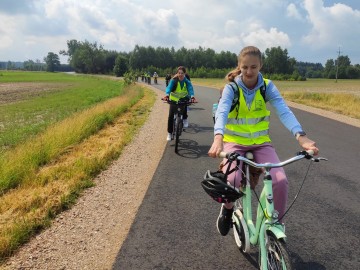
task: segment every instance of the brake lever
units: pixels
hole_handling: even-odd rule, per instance
[[[328,161],[328,159],[323,157],[313,158],[315,157],[311,158],[312,161],[317,162],[324,161]]]
[[[228,160],[232,161],[231,162],[236,160],[239,155],[238,153],[234,152],[232,153],[230,153],[229,157],[228,155]]]

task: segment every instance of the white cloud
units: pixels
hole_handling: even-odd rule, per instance
[[[179,29],[180,25],[179,20],[177,16],[173,10],[160,9],[155,11],[147,11],[143,10],[137,20],[142,31],[138,41],[142,43],[149,43],[161,45],[168,45],[179,42]]]
[[[270,28],[268,31],[264,29],[258,29],[257,31],[253,31],[247,34],[242,35],[242,38],[244,46],[252,45],[256,45],[260,50],[264,51],[266,48],[277,47],[279,46],[283,48],[287,48],[292,45],[291,44],[290,40],[287,34],[278,30],[278,29],[274,28]]]
[[[303,19],[302,18],[302,17],[295,4],[293,3],[292,3],[287,6],[287,14],[286,12],[287,17],[293,18],[299,20]]]
[[[343,4],[336,4],[330,7],[324,7],[322,0],[304,0],[304,6],[308,13],[308,18],[312,25],[312,28],[309,33],[305,36],[303,38],[304,43],[316,48],[326,47],[330,46],[335,47],[344,41],[359,40],[360,32],[360,10],[355,10]]]
[[[218,0],[184,0],[180,1],[174,0],[163,1],[159,0],[146,1],[140,0],[83,0],[79,1],[69,0],[0,0],[0,61],[22,61],[29,57],[41,59],[50,51],[56,52],[60,49],[67,49],[67,40],[75,39],[81,41],[96,42],[108,50],[131,51],[135,45],[157,47],[196,48],[200,46],[218,51],[229,51],[238,53],[243,46],[253,44],[263,50],[267,48],[280,46],[288,49],[290,56],[300,60],[306,58],[324,63],[340,44],[353,63],[360,63],[360,55],[357,48],[360,41],[360,11],[353,6],[359,6],[358,2],[339,0],[350,4],[337,4],[333,1],[311,0],[241,0],[230,0],[225,2]]]

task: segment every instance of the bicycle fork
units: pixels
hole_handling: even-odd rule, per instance
[[[259,237],[256,239],[252,239],[255,243],[255,240],[259,240],[259,246],[261,254],[261,265],[266,266],[267,264],[267,258],[266,254],[268,238],[268,232],[272,233],[277,239],[287,239],[284,230],[284,226],[278,222],[278,212],[274,208],[272,186],[272,182],[270,174],[266,172],[264,183],[264,188],[262,193],[260,197],[260,202],[258,206],[257,215],[257,220],[256,229],[259,233],[254,235]]]
[[[251,200],[251,192],[250,185],[247,185],[244,192],[246,196],[243,196],[243,202],[244,208],[242,216],[241,211],[236,212],[238,217],[239,222],[245,222],[245,228],[246,226],[245,239],[251,243],[245,245],[245,252],[249,252],[250,244],[254,245],[259,244],[262,254],[267,254],[265,253],[266,247],[266,239],[267,231],[271,231],[275,236],[276,238],[281,239],[281,238],[285,239],[286,237],[283,226],[277,222],[278,214],[274,207],[273,201],[272,184],[272,180],[266,179],[264,182],[264,187],[262,192],[260,196],[257,211],[256,225],[254,225],[252,217]],[[246,233],[248,233],[248,237],[246,237]]]

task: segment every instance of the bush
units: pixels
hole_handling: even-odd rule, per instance
[[[126,85],[128,85],[135,84],[135,83],[137,80],[138,76],[136,72],[135,72],[129,71],[131,72],[126,72],[124,75],[125,86]]]

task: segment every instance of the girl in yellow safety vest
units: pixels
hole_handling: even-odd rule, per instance
[[[218,106],[215,117],[214,136],[214,141],[207,155],[213,157],[217,157],[221,151],[230,152],[236,152],[243,155],[246,151],[252,151],[256,162],[261,163],[269,162],[272,163],[278,163],[279,159],[272,145],[269,135],[269,129],[270,111],[267,110],[265,102],[269,102],[275,110],[281,121],[284,125],[294,136],[304,150],[313,150],[316,156],[319,150],[316,146],[315,142],[309,139],[296,118],[293,113],[286,104],[279,91],[272,81],[263,78],[260,72],[262,65],[261,51],[257,48],[253,46],[249,46],[242,49],[238,57],[238,65],[236,69],[228,73],[226,77],[229,82],[234,82],[237,84],[239,91],[238,103],[232,111],[230,111],[234,97],[234,91],[231,85],[227,84],[224,88]],[[271,172],[273,187],[274,203],[275,209],[279,212],[279,216],[283,215],[286,209],[288,190],[288,182],[283,168],[273,168]],[[232,203],[222,204],[219,216],[217,220],[217,229],[221,235],[226,235],[230,229],[233,210]],[[239,189],[241,178],[240,171],[236,171],[228,176],[228,181]],[[265,95],[262,95],[260,90],[264,87],[266,87]],[[226,165],[224,169],[224,173],[226,170]]]
[[[177,74],[171,79],[169,84],[166,89],[166,96],[162,99],[166,101],[169,100],[177,102],[181,99],[187,99],[192,102],[196,102],[194,95],[194,90],[191,82],[188,76],[187,78],[186,70],[184,66],[180,66],[177,70]],[[175,104],[170,104],[168,119],[168,127],[167,129],[168,133],[167,137],[167,141],[171,141],[171,135],[173,131],[173,123],[174,119],[173,116],[176,111],[177,107]],[[183,114],[183,122],[184,128],[188,128],[188,120],[187,107],[185,107]]]

